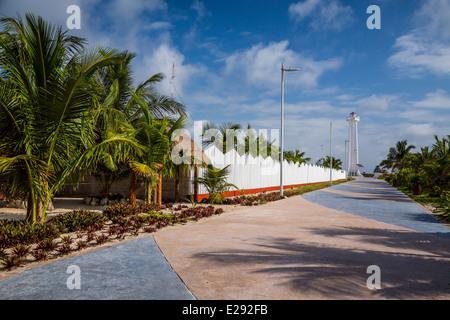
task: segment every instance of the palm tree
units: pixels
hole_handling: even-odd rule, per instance
[[[220,203],[223,201],[223,197],[222,193],[228,191],[232,187],[239,189],[235,185],[227,182],[227,177],[229,174],[229,165],[221,169],[216,168],[212,165],[210,163],[207,167],[203,177],[199,177],[195,179],[195,182],[204,185],[208,192],[210,201],[213,203]]]
[[[445,190],[448,190],[450,186],[450,135],[448,135],[441,140],[434,134],[435,142],[432,146],[431,154],[435,157],[434,170],[435,174],[431,175],[434,177],[433,182]]]
[[[245,154],[251,155],[252,157],[256,157],[260,155],[264,158],[270,156],[275,159],[275,157],[279,155],[280,149],[275,144],[275,138],[271,141],[267,140],[267,139],[262,133],[258,136],[255,131],[251,126],[249,122],[247,125],[247,129],[244,133],[244,148],[240,147],[239,146],[238,150],[244,150]]]
[[[40,204],[42,204],[42,215],[45,220],[47,206],[53,194],[81,167],[92,161],[98,160],[99,150],[106,144],[124,141],[123,137],[111,137],[100,145],[96,145],[91,111],[95,103],[95,91],[90,80],[92,75],[101,68],[112,64],[120,59],[114,50],[95,48],[85,49],[83,39],[69,35],[60,27],[49,24],[42,19],[31,14],[26,14],[24,22],[21,17],[0,19],[4,27],[0,37],[0,69],[1,75],[0,90],[3,94],[0,103],[0,141],[0,180],[6,181],[8,194],[28,200],[28,212],[27,219],[34,222],[40,215]]]
[[[171,151],[174,146],[174,143],[171,138],[174,132],[183,128],[186,126],[187,116],[182,115],[174,122],[170,121],[166,118],[159,120],[155,120],[152,126],[154,128],[158,131],[159,138],[152,140],[148,133],[151,132],[150,127],[145,127],[143,139],[139,140],[143,143],[147,143],[152,146],[149,152],[143,156],[145,160],[149,164],[153,163],[156,169],[155,172],[159,177],[159,185],[161,189],[162,178],[161,180],[162,175],[175,178],[178,182],[178,189],[179,187],[179,180],[182,166],[175,166],[171,155]],[[150,179],[147,183],[147,194],[150,194],[150,186],[153,181]],[[156,177],[154,174],[152,178]]]
[[[229,151],[233,149],[238,149],[238,141],[237,137],[242,131],[242,127],[240,124],[232,122],[228,122],[220,124],[214,124],[210,122],[204,122],[202,130],[203,130],[202,135],[203,136],[202,143],[202,147],[205,148],[209,147],[210,145],[214,145],[224,154]]]
[[[408,145],[407,140],[403,140],[397,142],[395,147],[391,147],[388,154],[386,159],[379,164],[383,167],[389,168],[393,171],[395,169],[401,169],[408,166],[408,162],[410,159],[410,154],[411,150],[415,149],[415,145]]]
[[[154,85],[164,79],[163,74],[155,74],[134,88],[131,67],[131,63],[136,54],[125,52],[121,53],[122,58],[120,62],[102,69],[97,73],[95,78],[99,88],[99,92],[103,92],[102,101],[99,109],[99,136],[101,140],[105,132],[125,133],[135,138],[138,143],[148,149],[144,154],[137,154],[130,150],[131,152],[120,151],[122,157],[117,158],[117,149],[111,150],[106,150],[103,156],[104,162],[101,166],[93,168],[93,172],[103,171],[103,176],[114,176],[122,171],[116,168],[126,165],[129,171],[130,185],[130,203],[134,204],[136,200],[137,175],[142,176],[147,185],[147,201],[149,197],[150,186],[154,183],[156,172],[155,163],[152,159],[158,158],[160,162],[164,160],[160,153],[168,154],[168,142],[160,135],[165,133],[156,131],[152,128],[159,120],[166,121],[166,117],[185,116],[187,111],[183,105],[157,92]],[[127,160],[123,162],[123,154],[127,154]],[[179,121],[170,119],[171,123]],[[150,166],[153,171],[149,174]],[[153,167],[148,165],[153,162]]]
[[[337,170],[341,170],[342,168],[342,161],[339,159],[334,158],[336,157],[331,157],[332,163],[332,168]],[[324,167],[330,167],[330,156],[326,156],[325,158],[322,158],[317,161],[316,164]]]
[[[432,151],[430,150],[429,146],[424,146],[426,147],[421,147],[421,151],[415,153],[411,155],[411,163],[414,168],[418,170],[421,168],[430,164],[434,161],[435,158]]]
[[[171,136],[171,143],[170,148],[171,150],[170,155],[167,159],[164,165],[164,170],[166,178],[167,177],[173,178],[175,183],[174,186],[174,201],[179,203],[180,199],[180,183],[182,175],[187,173],[190,168],[194,167],[194,171],[196,168],[203,161],[196,158],[194,148],[192,145],[194,141],[189,141],[191,146],[187,146],[186,143],[179,146],[177,144],[183,142],[176,139],[180,136]],[[189,136],[183,135],[182,139],[189,139]]]
[[[299,167],[303,163],[308,162],[312,159],[311,158],[305,157],[305,152],[301,152],[297,149],[294,151],[288,151],[284,152],[284,159],[286,159],[288,161],[293,163],[297,163]]]
[[[444,158],[449,156],[450,152],[450,135],[448,135],[440,140],[439,139],[437,135],[434,135],[435,141],[435,142],[432,146],[432,152],[435,157],[439,159],[440,158]]]

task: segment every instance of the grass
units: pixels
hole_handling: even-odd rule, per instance
[[[430,211],[435,215],[437,219],[445,223],[450,223],[450,193],[448,191],[441,196],[431,196],[425,193],[424,194],[416,195],[411,191],[411,189],[406,186],[397,186],[396,188],[403,193],[408,196],[415,201],[425,206],[431,207]]]
[[[410,188],[409,188],[405,186],[398,186],[397,189],[403,193],[407,195],[414,200],[422,204],[436,204],[441,202],[441,197],[434,197],[427,195],[429,194],[414,195]]]

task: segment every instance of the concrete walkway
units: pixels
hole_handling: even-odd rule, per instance
[[[318,191],[217,217],[184,226],[178,226],[158,232],[154,237],[168,261],[197,299],[425,299],[450,299],[450,240],[444,237],[448,228],[437,222],[431,216],[386,183],[372,179],[359,179],[354,181],[322,191]],[[368,290],[367,282],[372,273],[367,273],[368,266],[377,265],[381,272],[381,290]],[[328,207],[313,202],[320,202]]]
[[[433,215],[429,214],[420,206],[416,202],[382,180],[375,180],[371,178],[360,178],[354,181],[309,193],[303,195],[304,199],[326,207],[387,223],[402,227],[416,231],[450,239],[450,229],[436,219]]]
[[[0,299],[167,299],[189,300],[194,299],[250,299],[450,299],[450,242],[448,229],[406,197],[385,183],[374,179],[359,179],[349,183],[291,198],[220,215],[185,225],[177,225],[160,230],[154,235],[68,258],[34,268],[0,282]],[[366,284],[370,275],[366,268],[375,264],[381,269],[381,290],[369,290]],[[66,268],[71,265],[79,266],[81,273],[81,289],[68,289],[66,283],[69,275]]]
[[[70,257],[33,268],[0,282],[0,300],[134,300],[193,300],[194,298],[168,264],[155,243],[153,237],[149,236],[83,254]],[[74,278],[75,272],[70,266],[77,266],[79,271],[79,289],[71,286],[77,283]]]

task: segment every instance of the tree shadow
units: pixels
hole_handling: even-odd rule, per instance
[[[206,259],[223,266],[239,264],[251,266],[254,271],[264,277],[275,275],[284,282],[279,285],[286,285],[292,290],[330,299],[441,299],[450,297],[450,241],[410,231],[357,228],[350,227],[336,229],[332,228],[308,229],[308,231],[324,241],[303,241],[299,239],[278,237],[254,239],[253,250],[228,250],[197,253],[194,258]],[[365,282],[371,274],[366,272],[369,265],[378,265],[381,270],[381,290],[369,290]],[[338,245],[340,237],[347,246]]]

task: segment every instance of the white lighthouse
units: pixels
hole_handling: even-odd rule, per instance
[[[347,117],[346,121],[349,122],[349,134],[348,139],[349,145],[348,149],[347,166],[347,176],[361,176],[359,169],[360,166],[358,156],[358,141],[357,124],[360,120],[360,116],[356,116],[356,113],[352,112],[349,117]]]

